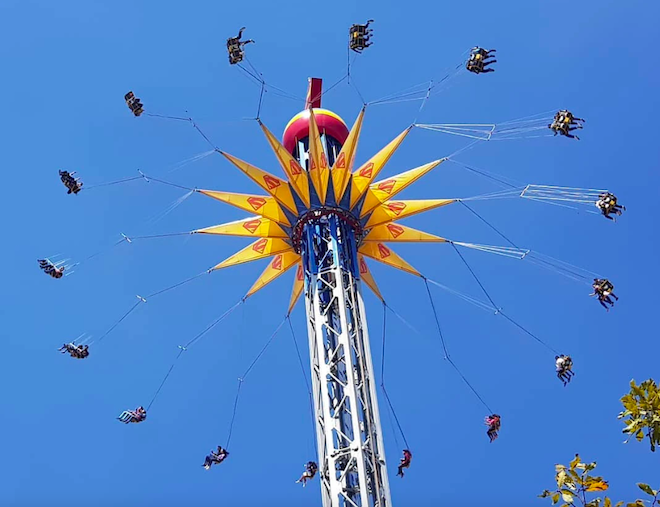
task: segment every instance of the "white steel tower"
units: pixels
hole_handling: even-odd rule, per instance
[[[391,503],[372,359],[360,278],[360,264],[356,248],[364,235],[360,218],[351,213],[347,204],[350,194],[350,182],[341,202],[335,202],[331,176],[327,196],[320,199],[310,183],[311,206],[308,211],[301,214],[293,228],[292,238],[295,250],[302,256],[305,302],[307,318],[320,480],[324,507],[390,507]],[[319,121],[319,132],[328,166],[333,166],[342,146],[342,141],[332,136],[332,127],[325,130]],[[296,138],[292,154],[309,173],[311,156],[309,137]],[[320,112],[321,80],[311,79],[306,109]]]

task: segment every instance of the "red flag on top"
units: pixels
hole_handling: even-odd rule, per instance
[[[321,108],[322,83],[322,79],[318,78],[309,78],[308,80],[309,82],[307,96],[306,100],[305,109],[314,108]]]

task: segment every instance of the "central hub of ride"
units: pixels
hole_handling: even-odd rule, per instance
[[[328,223],[328,217],[333,216],[352,230],[352,235],[358,243],[361,240],[364,230],[359,220],[353,215],[342,208],[332,207],[323,207],[321,208],[313,209],[302,215],[293,227],[291,238],[295,251],[300,254],[303,249],[304,234],[308,226],[315,226]]]

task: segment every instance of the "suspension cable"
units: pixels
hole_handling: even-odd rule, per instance
[[[231,440],[240,395],[241,387],[246,378],[276,336],[287,319],[287,317],[285,317],[272,334],[269,339],[253,361],[251,363],[242,376],[238,378],[238,383],[237,390],[234,402],[233,410],[228,433],[228,438],[226,448],[228,448]]]
[[[387,307],[385,303],[383,303],[383,322],[382,345],[381,370],[381,387],[387,401],[392,414],[393,415],[404,442],[406,449],[410,448],[404,432],[385,386],[385,381],[384,370],[385,362],[386,340]]]
[[[149,410],[158,396],[162,389],[165,383],[169,377],[177,361],[185,350],[183,347],[180,347],[180,350],[178,354],[171,365],[168,371],[157,390],[152,399],[148,405],[146,410],[149,411]]]
[[[310,412],[310,420],[312,427],[313,440],[315,448],[318,447],[316,429],[316,422],[314,413],[313,394],[307,377],[302,358],[295,334],[291,320],[290,315],[286,315],[291,333],[292,340],[294,344],[299,363],[301,368],[301,372],[308,392],[308,396]]]
[[[177,283],[173,285],[157,291],[146,296],[147,299],[158,295],[178,287],[196,279],[203,275],[208,274],[210,271],[204,271],[194,276]]]
[[[464,206],[499,235],[506,241],[514,247],[519,250],[521,249],[517,245],[485,219],[465,203],[459,200],[460,203]]]
[[[115,328],[135,310],[140,303],[145,302],[145,299],[139,296],[137,296],[139,300],[135,304],[116,322],[102,335],[94,341],[99,342],[105,337],[111,333]]]
[[[228,437],[227,442],[225,448],[229,448],[229,443],[230,445],[235,420],[240,393],[241,388],[243,380],[239,378],[238,385],[236,394],[233,407],[232,415],[229,427],[228,433]]]
[[[450,357],[448,353],[435,306],[426,277],[424,279],[430,302],[432,307],[437,327],[445,355],[445,359],[450,363],[465,383],[490,413],[494,413],[488,405],[455,364]]]
[[[467,262],[464,257],[453,242],[450,243],[463,262],[470,272],[477,283],[480,287],[483,292],[492,305],[494,310],[497,312],[499,310],[497,306],[494,302],[490,295],[487,291],[471,267]]]
[[[194,189],[180,185],[163,180],[155,178],[151,176],[149,176],[150,179],[159,183],[171,186],[185,190],[190,191],[196,191],[196,189]]]
[[[307,389],[310,395],[312,394],[310,386],[307,377],[299,347],[297,341],[290,317],[291,316],[287,315],[287,319],[289,324],[290,331],[297,355],[298,360],[301,368],[302,375],[304,379]]]
[[[242,382],[247,377],[253,368],[265,352],[276,336],[287,319],[286,316],[272,334],[269,339],[255,358],[249,366],[241,377]]]
[[[177,120],[190,122],[190,118],[166,115],[151,113],[145,112],[145,116],[156,117],[160,118]]]
[[[420,332],[411,324],[399,314],[385,302],[383,301],[384,306],[388,309],[405,325],[414,332],[420,336]]]
[[[124,236],[122,239],[116,242],[112,245],[108,247],[94,253],[94,254],[90,255],[82,260],[71,265],[69,269],[80,265],[96,257],[113,249],[127,240]]]
[[[262,106],[264,94],[265,92],[265,82],[262,81],[261,86],[257,111],[256,118],[258,121],[260,118],[260,114]]]
[[[464,257],[452,242],[452,245],[457,253],[476,281],[492,305],[496,312],[496,314],[500,314],[527,334],[541,344],[553,352],[558,355],[560,353],[550,345],[541,339],[505,314],[497,306],[473,270]]]
[[[184,232],[170,233],[150,235],[135,236],[131,236],[130,239],[131,241],[137,239],[149,239],[169,237],[180,236],[185,235],[189,235],[194,233],[194,231],[188,231]]]
[[[131,177],[104,183],[84,187],[80,190],[89,190],[95,188],[103,187],[106,186],[110,186],[143,178],[142,176],[138,176],[134,177]]]
[[[520,186],[520,185],[513,184],[505,180],[503,176],[497,175],[487,172],[482,169],[478,169],[476,168],[450,158],[449,161],[461,166],[467,170],[476,174],[483,176],[509,188],[516,188]]]
[[[450,359],[449,355],[439,321],[437,313],[433,299],[431,295],[430,288],[427,281],[425,277],[424,279],[425,284],[435,319],[436,325],[438,330],[442,345],[444,353],[444,360],[449,360]]]
[[[219,317],[216,319],[187,343],[184,346],[185,350],[189,348],[195,343],[200,340],[203,336],[211,330],[225,318],[231,314],[235,309],[246,300],[243,298],[233,306],[226,311]]]
[[[385,384],[384,383],[384,373],[386,345],[386,320],[387,322],[386,316],[387,305],[383,300],[383,330],[382,340],[381,363],[381,385]]]

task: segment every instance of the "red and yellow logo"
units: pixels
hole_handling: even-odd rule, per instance
[[[378,249],[380,254],[380,258],[383,259],[388,257],[391,255],[391,251],[384,245],[382,243],[378,243]]]
[[[391,212],[397,216],[399,216],[404,209],[406,208],[406,204],[403,202],[389,202],[391,203],[387,203],[387,207]]]
[[[275,257],[271,265],[272,269],[278,270],[278,271],[282,269],[282,255],[280,254]]]
[[[255,232],[261,224],[261,220],[259,219],[253,219],[255,220],[251,220],[244,223],[243,226],[246,230],[252,234],[256,233]]]
[[[340,169],[344,169],[346,168],[346,164],[345,155],[342,151],[335,163],[335,168]]]
[[[268,239],[267,238],[263,238],[255,243],[252,248],[255,251],[260,254],[263,254],[268,243]]]
[[[374,164],[371,162],[367,164],[362,168],[361,168],[358,174],[363,177],[367,178],[371,178],[372,177]]]
[[[295,160],[291,159],[289,164],[290,172],[292,175],[296,176],[301,174],[302,173],[302,169],[298,163]]]
[[[264,198],[260,197],[251,197],[247,199],[247,201],[255,211],[259,209],[265,205],[267,201]]]
[[[396,183],[396,179],[392,179],[381,182],[377,187],[378,189],[390,195]]]
[[[281,185],[281,181],[278,179],[274,177],[269,175],[266,175],[262,177],[264,181],[269,190],[273,190]]]
[[[404,228],[398,225],[394,224],[387,224],[386,227],[394,239],[398,237],[405,232]]]

